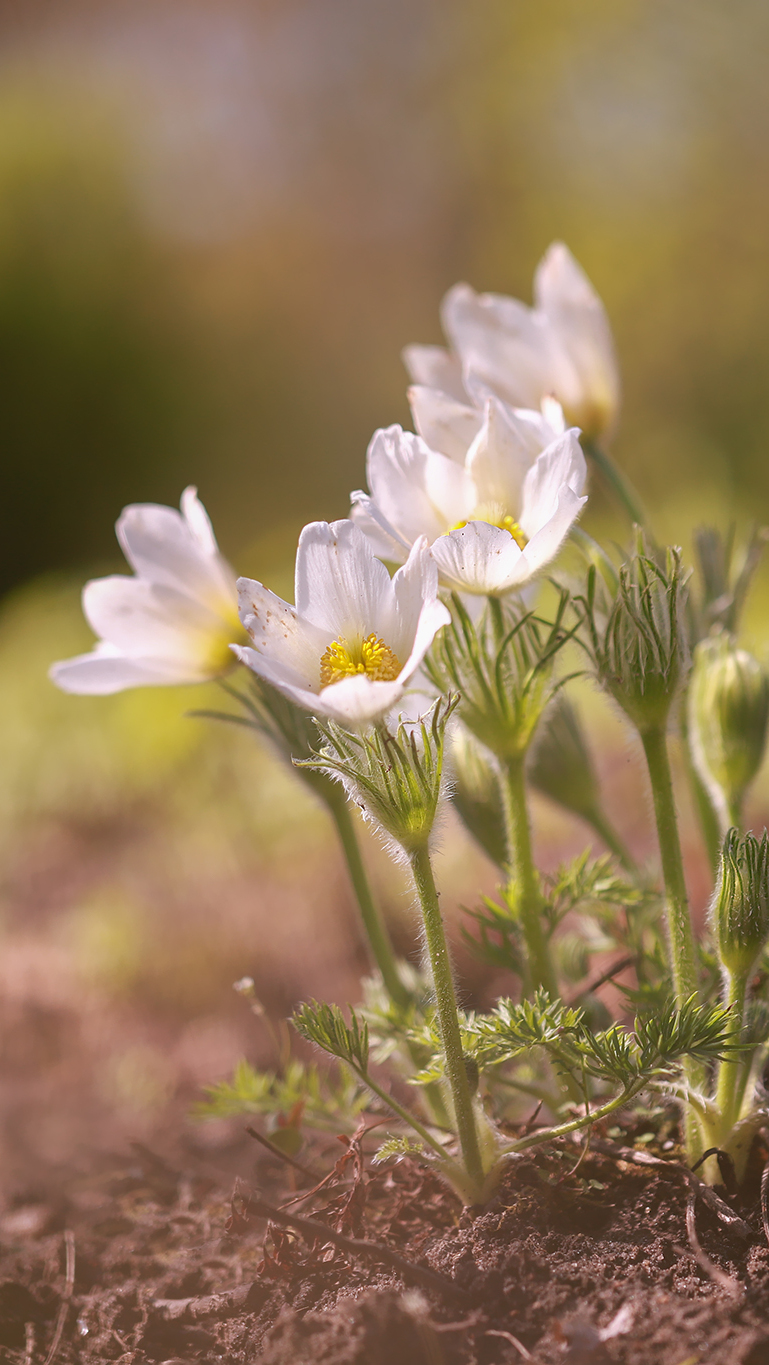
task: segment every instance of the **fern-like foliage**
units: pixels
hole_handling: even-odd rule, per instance
[[[514,1061],[535,1048],[542,1048],[556,1067],[576,1077],[589,1075],[614,1087],[631,1088],[643,1082],[674,1075],[678,1066],[686,1056],[706,1063],[722,1057],[735,1046],[729,1039],[732,1022],[728,1010],[720,1005],[699,1005],[690,999],[678,1010],[670,1003],[665,1010],[636,1017],[632,1031],[617,1023],[597,1032],[588,1027],[582,1011],[552,1000],[540,989],[534,998],[517,1004],[503,999],[491,1014],[479,1017],[473,1022],[476,1040],[475,1057],[481,1067]]]
[[[337,1005],[311,1001],[301,1005],[292,1018],[293,1025],[304,1038],[363,1073],[368,1070],[369,1040],[367,1024],[359,1019],[354,1010],[350,1009],[350,1026],[346,1022],[342,1011]]]
[[[354,1123],[357,1114],[365,1107],[368,1095],[347,1070],[337,1069],[322,1073],[317,1066],[291,1059],[282,1073],[254,1068],[248,1061],[242,1059],[236,1064],[232,1079],[205,1087],[206,1098],[196,1106],[192,1115],[199,1119],[254,1115],[287,1116],[300,1113],[302,1125],[321,1128],[339,1128],[340,1123]]]

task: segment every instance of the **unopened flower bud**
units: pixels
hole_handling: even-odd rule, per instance
[[[464,824],[493,862],[503,867],[508,858],[503,807],[498,776],[490,758],[465,727],[457,726],[452,738],[451,753],[453,778],[452,791],[453,803]]]
[[[620,567],[617,590],[613,595],[598,582],[594,567],[589,572],[587,594],[581,599],[584,612],[583,642],[593,659],[598,678],[642,734],[665,726],[683,671],[687,648],[684,622],[685,580],[680,550],[670,546],[663,557],[639,532],[636,554]]]
[[[764,755],[769,717],[769,678],[759,662],[746,651],[737,647],[729,634],[701,641],[696,650],[689,692],[689,736],[694,763],[712,798],[724,826],[739,822],[739,813],[746,790],[758,771]]]
[[[751,834],[740,837],[737,829],[730,829],[726,836],[721,855],[711,912],[717,952],[722,966],[731,976],[744,977],[749,973],[769,935],[769,842],[766,829],[760,841]]]

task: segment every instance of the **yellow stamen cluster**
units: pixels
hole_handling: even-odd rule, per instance
[[[372,633],[367,637],[351,644],[343,638],[330,644],[323,653],[320,663],[320,687],[325,687],[351,676],[364,675],[376,681],[391,681],[399,676],[401,665],[396,655],[383,640]]]
[[[471,520],[482,521],[508,531],[522,551],[526,546],[528,539],[516,519],[505,513],[503,508],[491,504],[477,508],[473,516],[456,524],[450,529],[455,530],[462,529]]]

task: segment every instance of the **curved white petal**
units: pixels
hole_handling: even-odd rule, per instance
[[[479,382],[489,387],[494,394],[514,407],[537,409],[545,395],[553,391],[560,397],[559,389],[554,382],[555,356],[552,336],[545,317],[516,300],[493,294],[478,295],[467,284],[459,284],[449,291],[444,300],[442,312],[446,332],[461,359],[465,384],[472,391],[472,385]]]
[[[422,385],[412,385],[407,392],[417,432],[431,449],[438,451],[456,461],[463,462],[468,449],[478,432],[482,422],[482,414],[466,401],[460,401],[438,389]]]
[[[421,662],[437,631],[451,620],[448,610],[437,598],[438,586],[438,570],[426,540],[423,536],[415,544],[407,562],[394,576],[392,581],[393,595],[393,616],[388,635],[383,636],[401,661],[401,679],[408,679]]]
[[[496,502],[510,515],[517,515],[521,506],[524,480],[532,463],[543,447],[536,443],[536,426],[519,419],[514,411],[492,398],[487,401],[483,425],[467,454],[467,468],[473,480],[476,491],[475,506]]]
[[[68,693],[84,695],[107,695],[138,686],[180,684],[206,681],[206,675],[185,668],[178,662],[129,658],[108,646],[99,646],[92,652],[53,664],[49,670],[49,677],[60,689]]]
[[[534,290],[537,306],[547,318],[579,379],[580,394],[575,398],[564,397],[564,402],[570,409],[574,421],[587,430],[601,430],[612,423],[618,408],[620,396],[619,372],[610,324],[601,300],[582,269],[563,243],[553,243],[545,254],[535,273]]]
[[[361,490],[355,490],[350,494],[351,502],[350,519],[366,536],[376,556],[384,561],[397,564],[402,563],[410,548],[376,508],[368,494]]]
[[[325,649],[334,637],[316,627],[308,621],[298,619],[295,609],[255,580],[240,578],[238,584],[240,618],[254,645],[254,649],[246,652],[250,655],[265,656],[269,659],[271,672],[277,671],[286,683],[317,693],[320,683],[320,662]]]
[[[567,484],[563,484],[559,490],[555,507],[551,516],[532,536],[525,548],[523,558],[527,579],[537,574],[555,558],[572,525],[586,502],[588,497],[581,497]]]
[[[330,640],[367,635],[377,628],[377,622],[388,610],[392,593],[390,577],[384,564],[377,559],[363,531],[350,520],[341,520],[333,523],[317,522],[306,525],[300,536],[296,560],[295,593],[297,615],[327,634]]]
[[[444,536],[431,547],[442,581],[448,586],[462,592],[494,595],[507,591],[521,580],[519,568],[523,553],[508,531],[484,522],[474,521]]]
[[[204,603],[213,611],[235,619],[235,578],[218,553],[208,519],[194,492],[191,488],[184,495],[184,514],[157,504],[134,504],[124,509],[117,523],[116,532],[126,558],[140,578],[174,589]]]
[[[84,613],[95,634],[129,657],[173,659],[204,668],[216,658],[226,658],[225,652],[231,636],[235,634],[222,619],[199,602],[174,589],[137,578],[117,575],[87,582],[82,597]]]
[[[577,496],[582,493],[586,478],[586,464],[576,429],[571,429],[542,452],[524,479],[522,503],[519,521],[522,529],[530,541],[538,531],[555,513],[562,487],[569,486]]]
[[[362,675],[350,677],[324,688],[318,699],[316,714],[327,716],[348,728],[362,728],[381,718],[398,703],[403,694],[405,685],[400,679],[389,682],[375,681]]]
[[[203,555],[212,559],[218,555],[218,548],[210,519],[197,494],[197,487],[189,486],[183,491],[180,504],[182,515],[192,537]]]
[[[397,424],[374,433],[367,452],[367,477],[372,503],[377,509],[377,520],[382,528],[388,525],[408,548],[422,533],[432,540],[444,532],[451,523],[431,499],[428,484],[427,466],[431,458],[444,461],[455,469],[461,468],[452,461],[431,451],[420,437],[404,431]],[[436,491],[441,480],[434,476]]]
[[[403,349],[402,358],[410,378],[414,384],[427,386],[439,390],[460,402],[467,402],[467,396],[463,386],[461,365],[458,358],[441,346],[412,344]]]

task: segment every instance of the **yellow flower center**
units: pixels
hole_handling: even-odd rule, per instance
[[[522,551],[526,546],[528,539],[517,520],[506,512],[501,504],[490,503],[480,505],[468,519],[459,522],[450,529],[455,530],[462,529],[470,521],[482,521],[505,530],[511,535]]]
[[[363,675],[377,681],[391,681],[399,676],[401,665],[396,655],[383,640],[372,633],[367,637],[351,644],[343,638],[330,644],[323,653],[320,663],[320,683],[323,688],[351,676]]]

